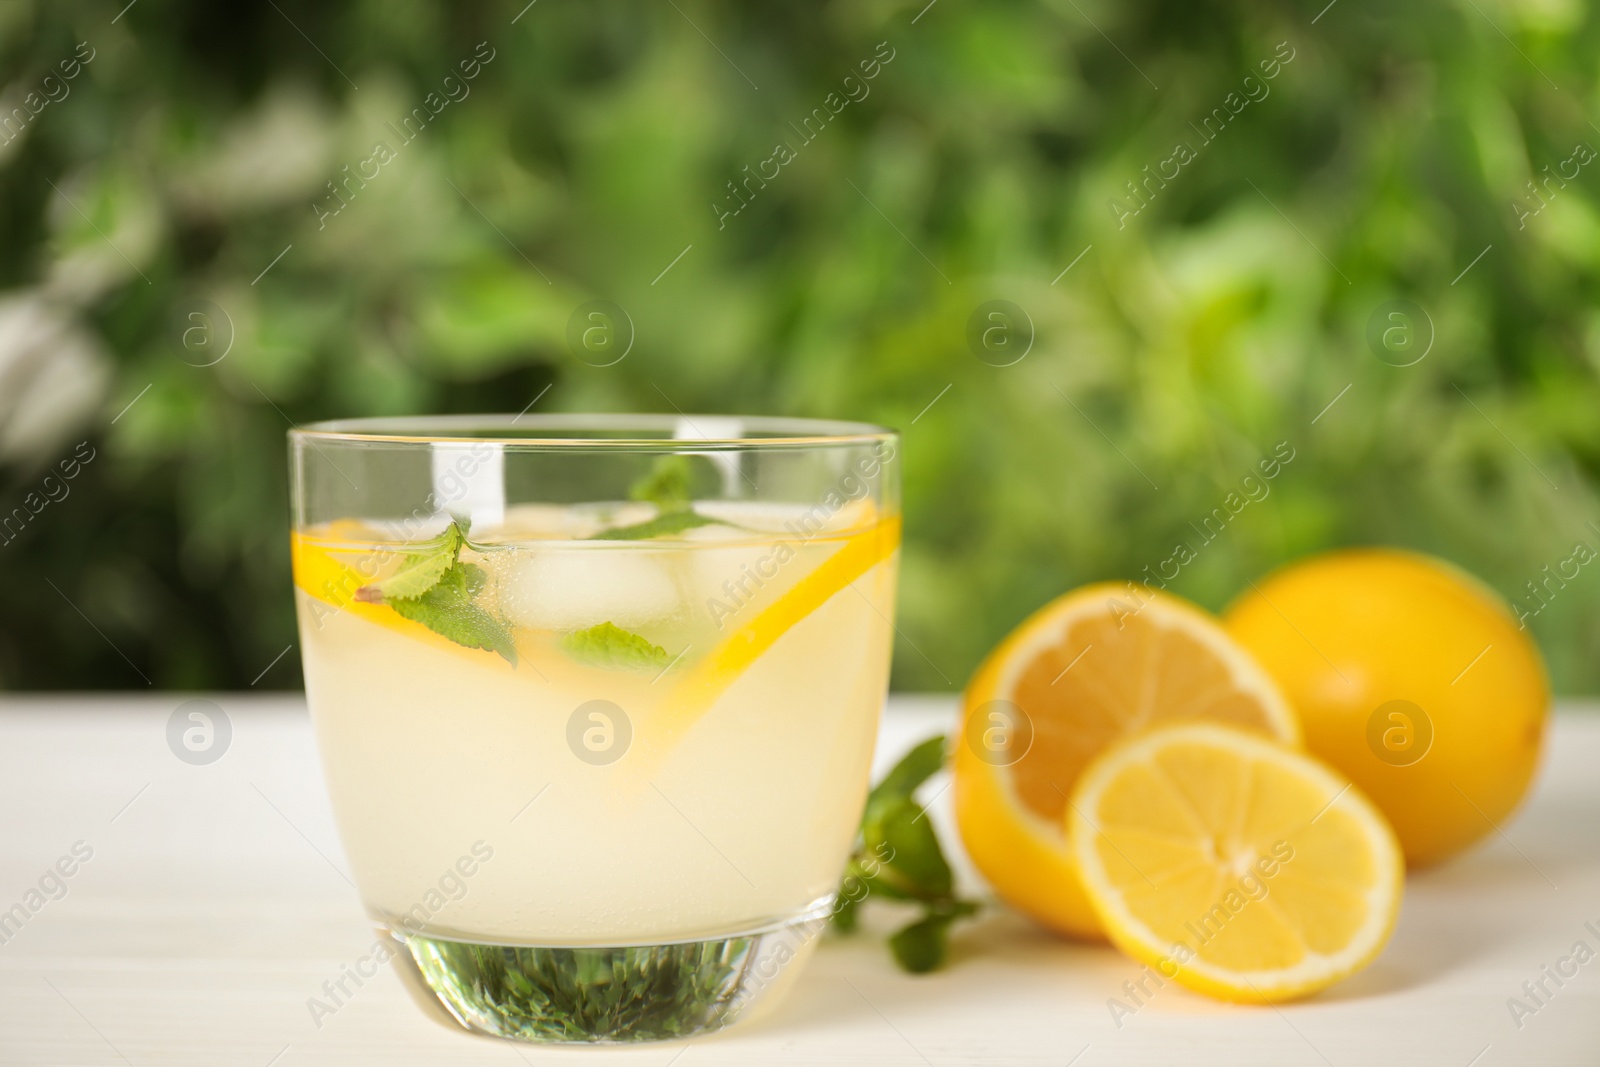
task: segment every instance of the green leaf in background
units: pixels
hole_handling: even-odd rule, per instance
[[[384,599],[406,599],[419,597],[435,586],[447,571],[456,563],[460,549],[466,538],[456,522],[452,521],[448,527],[437,537],[408,551],[400,566],[390,576],[365,588],[372,590]]]
[[[870,792],[862,820],[860,841],[848,865],[835,908],[834,925],[846,933],[857,926],[859,908],[869,897],[918,905],[924,914],[890,938],[890,949],[901,967],[914,974],[938,969],[945,959],[948,929],[957,919],[978,913],[978,903],[955,896],[952,872],[927,812],[914,798],[915,791],[942,767],[946,740],[942,735],[924,741],[907,753]]]
[[[692,17],[740,68],[771,66],[757,94],[666,6],[541,4],[490,43],[500,54],[415,140],[386,133],[528,0],[343,5],[278,2],[329,57],[361,56],[358,93],[292,33],[215,33],[216,3],[166,0],[129,8],[61,100],[0,140],[0,317],[52,327],[1,330],[0,513],[10,514],[79,440],[100,457],[5,550],[0,617],[31,622],[0,629],[0,686],[17,690],[143,687],[124,654],[160,689],[299,688],[294,653],[256,681],[296,630],[284,522],[284,424],[336,417],[511,411],[602,411],[766,412],[916,425],[901,459],[905,516],[893,689],[936,690],[969,673],[1008,631],[1052,594],[1095,579],[1168,570],[1175,543],[1206,544],[1171,589],[1215,610],[1279,563],[1340,545],[1391,543],[1446,556],[1520,603],[1562,695],[1600,692],[1600,604],[1591,570],[1546,604],[1533,591],[1600,516],[1600,189],[1595,163],[1554,182],[1577,142],[1600,143],[1570,99],[1593,98],[1600,69],[1592,4],[1389,5],[1358,18],[1255,5],[1105,4],[1093,27],[1069,4],[936,4],[854,5],[852,18],[821,19],[799,5],[706,5]],[[0,63],[22,93],[88,34],[81,3],[0,2]],[[776,180],[744,186],[791,116],[806,116],[883,40],[899,53]],[[574,310],[596,296],[616,301],[640,327],[633,354],[602,371],[573,358],[567,333]],[[975,357],[965,327],[989,299],[1015,301],[1036,327],[1026,359],[1000,371]],[[1366,341],[1372,317],[1398,297],[1416,302],[1438,341],[1419,364],[1397,368]],[[1259,497],[1215,540],[1194,531],[1249,474]],[[1262,89],[1213,142],[1206,124],[1249,74]],[[379,135],[400,152],[376,177],[357,178]],[[1281,441],[1297,454],[1269,483],[1256,464]],[[1180,139],[1200,153],[1176,178],[1166,161]],[[1373,92],[1402,69],[1406,92]],[[693,491],[708,464],[690,454]]]
[[[418,597],[386,599],[386,603],[398,613],[463,646],[496,652],[514,666],[517,662],[517,655],[508,624],[477,604],[475,599],[486,583],[486,575],[482,568],[472,564],[459,562],[446,570],[434,585]]]
[[[571,633],[562,638],[561,647],[573,658],[588,665],[612,669],[660,671],[671,662],[671,657],[663,648],[634,633],[623,629],[608,621],[587,629]]]

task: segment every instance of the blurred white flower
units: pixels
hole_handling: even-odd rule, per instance
[[[70,310],[31,290],[0,295],[0,462],[31,464],[49,461],[97,412],[105,397],[111,374],[109,357],[98,339],[73,321]]]
[[[288,83],[272,88],[256,108],[235,119],[215,142],[207,142],[192,168],[176,167],[172,185],[189,209],[228,213],[268,206],[320,194],[326,179],[332,139],[332,115],[308,89]]]

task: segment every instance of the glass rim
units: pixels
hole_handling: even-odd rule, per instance
[[[899,436],[897,430],[866,422],[791,417],[690,414],[569,414],[529,415],[440,415],[363,417],[318,421],[292,427],[288,432],[291,439],[317,443],[417,445],[484,443],[512,449],[591,449],[669,451],[743,450],[861,445],[890,441]],[[737,434],[719,436],[713,433],[689,437],[673,436],[684,425],[698,433],[697,421],[717,430],[734,420],[740,424]],[[626,436],[581,436],[585,434],[619,433]],[[570,431],[578,436],[557,436],[558,431]]]

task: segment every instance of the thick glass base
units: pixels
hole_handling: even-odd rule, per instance
[[[720,1029],[775,1002],[825,924],[827,910],[782,924],[721,939],[635,946],[553,947],[480,943],[421,936],[389,926],[379,931],[398,943],[395,968],[420,1003],[445,1012],[456,1024],[478,1033],[531,1042],[578,1043],[626,1043],[679,1040]]]

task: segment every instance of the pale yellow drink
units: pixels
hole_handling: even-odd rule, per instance
[[[719,521],[645,540],[593,540],[595,530],[629,520],[627,509],[514,507],[499,528],[472,532],[459,560],[483,569],[476,605],[507,625],[516,658],[454,642],[355,592],[401,567],[407,552],[358,522],[334,523],[296,535],[296,572],[307,692],[328,781],[354,879],[374,920],[403,932],[484,945],[622,946],[710,940],[770,928],[825,911],[849,851],[865,791],[889,659],[897,521],[853,504],[815,528],[781,506],[720,504],[707,511]],[[612,663],[573,645],[574,637],[608,624],[654,652]]]

